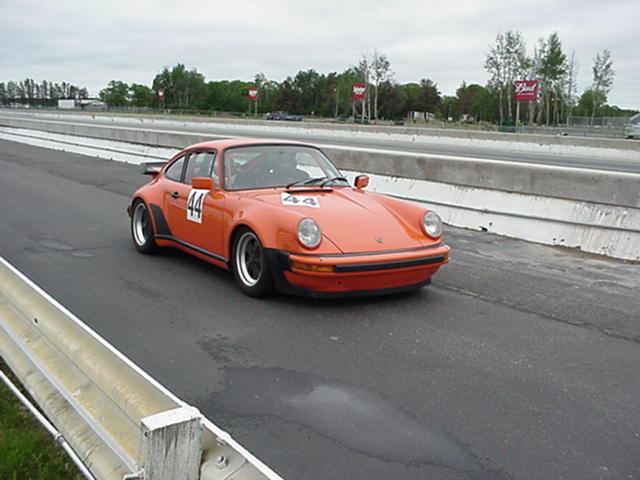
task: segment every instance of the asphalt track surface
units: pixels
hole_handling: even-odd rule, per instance
[[[126,208],[130,194],[146,180],[134,166],[0,141],[0,254],[158,380],[227,431],[287,480],[470,479],[640,479],[640,265],[448,227],[446,240],[453,248],[452,262],[437,273],[431,286],[410,294],[326,302],[277,295],[260,301],[240,295],[228,273],[172,249],[151,257],[137,254],[130,241]]]
[[[471,159],[488,159],[508,162],[587,169],[640,174],[640,162],[630,159],[609,159],[596,156],[587,157],[583,155],[563,156],[544,153],[542,148],[538,152],[536,145],[530,146],[527,151],[510,151],[503,149],[463,145],[446,145],[438,142],[438,138],[433,138],[427,143],[413,143],[405,138],[393,140],[381,135],[365,138],[359,138],[355,135],[348,138],[334,136],[319,129],[309,133],[309,129],[295,128],[304,125],[298,122],[285,122],[275,121],[265,122],[264,125],[278,128],[277,133],[266,132],[260,129],[240,131],[218,123],[205,123],[187,118],[183,120],[178,116],[155,117],[158,123],[151,123],[147,118],[143,123],[137,116],[112,116],[105,118],[100,115],[84,115],[82,119],[75,115],[71,118],[65,118],[64,115],[41,113],[35,116],[29,113],[6,110],[0,110],[0,116],[6,115],[14,117],[108,126],[119,126],[151,130],[187,132],[205,135],[210,135],[214,138],[221,136],[248,136],[256,138],[274,138],[349,147],[375,149],[393,152],[412,152],[440,155],[444,157],[465,157]],[[227,123],[247,126],[243,121],[230,119]],[[404,128],[389,128],[389,133],[402,133]],[[305,127],[313,128],[313,122],[304,122]],[[509,142],[509,134],[504,134],[504,140]],[[163,123],[163,120],[171,120],[171,124]],[[620,142],[637,142],[633,140],[624,141]]]

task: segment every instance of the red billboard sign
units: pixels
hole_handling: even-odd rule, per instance
[[[357,100],[361,100],[365,98],[366,88],[366,84],[362,83],[356,83],[358,84],[353,84],[352,91],[352,99]]]
[[[533,101],[537,100],[538,86],[538,81],[534,80],[526,80],[522,81],[515,81],[515,91],[514,96],[516,101]]]
[[[250,87],[248,91],[248,99],[251,101],[257,101],[258,99],[259,92],[259,88],[257,87]]]
[[[164,89],[158,89],[157,93],[158,99],[162,100],[164,97]]]

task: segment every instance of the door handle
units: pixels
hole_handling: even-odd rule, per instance
[[[179,192],[176,191],[170,194],[174,199],[180,198],[179,197]]]

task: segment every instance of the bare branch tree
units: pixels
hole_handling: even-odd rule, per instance
[[[593,103],[591,119],[592,124],[595,116],[596,108],[605,103],[607,99],[607,95],[611,90],[615,73],[613,69],[613,62],[611,58],[610,50],[606,49],[600,54],[596,54],[594,60],[594,64],[592,68],[593,74],[593,82],[592,86],[593,94]]]
[[[568,62],[565,68],[566,72],[565,85],[566,91],[565,104],[567,108],[566,119],[567,125],[568,125],[571,112],[576,103],[575,98],[575,94],[577,94],[577,77],[579,65],[575,57],[575,51],[571,54],[571,58]]]
[[[504,119],[504,106],[506,101],[507,112],[509,120],[513,120],[513,88],[514,81],[526,71],[528,61],[526,53],[526,46],[519,31],[507,31],[507,33],[496,35],[496,44],[490,50],[485,61],[485,68],[491,76],[490,84],[497,88],[499,96],[499,108],[500,122],[502,123]]]
[[[375,49],[370,63],[371,77],[374,93],[373,113],[373,117],[376,121],[378,118],[378,99],[380,86],[384,83],[391,80],[393,75],[390,69],[390,63],[386,56]]]

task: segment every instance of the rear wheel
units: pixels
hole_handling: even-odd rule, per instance
[[[138,251],[144,254],[149,254],[154,252],[158,249],[153,236],[153,227],[150,215],[145,202],[139,199],[134,203],[131,218],[131,228],[132,240]]]
[[[273,282],[271,276],[270,269],[266,259],[265,253],[257,236],[253,231],[247,228],[243,228],[236,234],[233,245],[232,266],[233,275],[239,287],[245,294],[255,297],[259,297],[267,295],[273,292]]]

